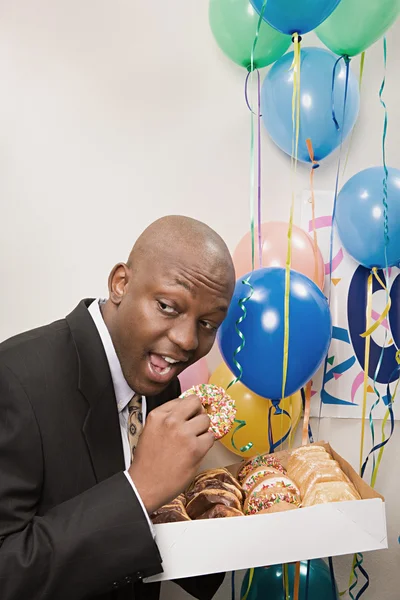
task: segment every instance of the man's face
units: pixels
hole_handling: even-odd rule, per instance
[[[141,265],[123,273],[126,268],[121,266],[113,275],[118,281],[116,288],[123,295],[118,305],[112,332],[112,337],[125,379],[135,392],[145,395],[154,395],[161,392],[171,380],[191,364],[207,354],[212,349],[218,327],[225,318],[234,287],[234,278],[231,269],[213,265],[205,266],[195,259],[187,257],[179,262],[170,259]]]

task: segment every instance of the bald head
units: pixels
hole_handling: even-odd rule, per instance
[[[129,256],[128,266],[135,269],[144,263],[156,260],[167,261],[174,260],[183,261],[191,259],[208,266],[224,267],[233,281],[235,277],[233,263],[230,253],[224,241],[216,232],[203,222],[184,216],[172,215],[158,219],[145,229],[136,242]]]
[[[145,395],[154,395],[163,390],[181,371],[207,354],[214,343],[217,330],[227,313],[235,284],[235,274],[232,259],[225,243],[217,233],[205,224],[191,218],[179,216],[168,216],[155,221],[139,237],[132,250],[126,264],[122,263],[115,266],[109,277],[109,299],[101,310],[115,347],[126,381],[135,392]]]

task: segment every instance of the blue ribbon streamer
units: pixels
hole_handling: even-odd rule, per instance
[[[353,569],[355,580],[352,584],[349,589],[349,594],[352,600],[359,600],[359,599],[369,586],[370,581],[367,571],[362,567],[363,559],[363,554],[359,552],[356,556],[356,561]],[[363,586],[359,591],[355,597],[352,592],[358,583],[358,581],[357,568],[366,580]]]
[[[391,375],[388,382],[387,387],[388,407],[390,419],[390,432],[388,437],[383,441],[373,447],[367,456],[362,466],[361,473],[361,477],[363,477],[370,455],[375,453],[378,450],[386,445],[389,441],[393,433],[395,424],[394,419],[394,415],[392,406],[393,404],[393,399],[390,390],[390,384],[400,377],[400,365],[394,369]]]
[[[231,574],[231,600],[235,600],[236,595],[235,588],[235,571],[232,571]]]
[[[332,598],[333,600],[337,600],[336,587],[336,582],[335,577],[332,557],[329,557],[328,559],[330,574],[331,582],[332,594]]]
[[[270,406],[268,416],[268,430],[269,452],[270,454],[274,453],[276,448],[277,448],[285,442],[289,435],[291,431],[291,417],[289,413],[284,409],[280,408],[279,403],[275,403]],[[283,437],[276,442],[273,441],[272,423],[271,418],[272,420],[272,410],[275,409],[275,415],[286,415],[289,419],[289,426],[288,430]]]

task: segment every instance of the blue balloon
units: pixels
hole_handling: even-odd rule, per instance
[[[239,371],[234,362],[238,361],[243,370],[241,381],[244,385],[257,394],[277,401],[282,395],[284,324],[285,268],[261,268],[251,274],[250,283],[254,290],[250,298],[242,303],[238,302],[250,296],[251,288],[241,279],[237,281],[228,314],[219,331],[218,340],[221,353],[226,363],[235,375],[239,376]],[[331,317],[328,303],[322,292],[309,278],[295,271],[291,272],[289,323],[289,346],[287,380],[285,390],[285,396],[292,395],[310,380],[321,364],[328,350],[331,339]],[[237,322],[243,314],[242,306],[247,310],[246,317],[237,325],[246,340],[243,349],[234,357],[235,351],[241,344],[241,340],[236,331]]]
[[[359,172],[346,182],[338,195],[336,211],[336,225],[342,243],[347,252],[360,264],[370,269],[373,267],[382,268],[386,267],[385,254],[384,217],[383,199],[384,195],[384,167],[372,167]],[[388,266],[400,266],[400,169],[389,168],[387,191],[389,242],[387,248],[387,258]]]
[[[335,580],[333,583],[328,565],[321,559],[310,560],[308,580],[308,594],[307,591],[307,561],[300,562],[300,576],[299,597],[303,599],[307,597],[310,600],[339,600],[339,595]],[[247,600],[281,600],[285,597],[283,581],[283,565],[280,564],[265,568],[255,568],[252,582]],[[289,597],[293,598],[294,592],[295,566],[293,563],[288,565],[289,593]],[[247,572],[243,581],[240,598],[244,596],[248,587],[249,573]]]
[[[284,33],[292,35],[293,33],[304,34],[314,29],[324,21],[334,10],[341,0],[267,0],[263,16],[264,20],[276,29]],[[264,5],[264,0],[251,0],[251,3],[259,15]]]
[[[307,138],[311,138],[315,160],[320,161],[333,152],[341,143],[343,120],[343,109],[345,85],[345,65],[342,60],[337,64],[334,82],[333,104],[332,100],[332,77],[337,57],[328,50],[312,47],[301,50],[301,80],[300,123],[298,157],[301,162],[311,162],[306,143]],[[293,136],[292,113],[293,73],[290,69],[293,59],[293,52],[286,54],[275,63],[269,71],[262,86],[261,109],[264,124],[274,143],[287,154],[292,155],[292,140]],[[356,121],[359,109],[359,86],[356,78],[350,69],[343,135],[343,140],[348,136]],[[334,107],[339,130],[332,116],[332,103]]]

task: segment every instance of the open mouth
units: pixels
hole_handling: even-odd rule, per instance
[[[147,363],[149,378],[154,381],[159,383],[163,383],[167,382],[171,379],[181,370],[182,362],[172,357],[158,354],[149,353]]]

